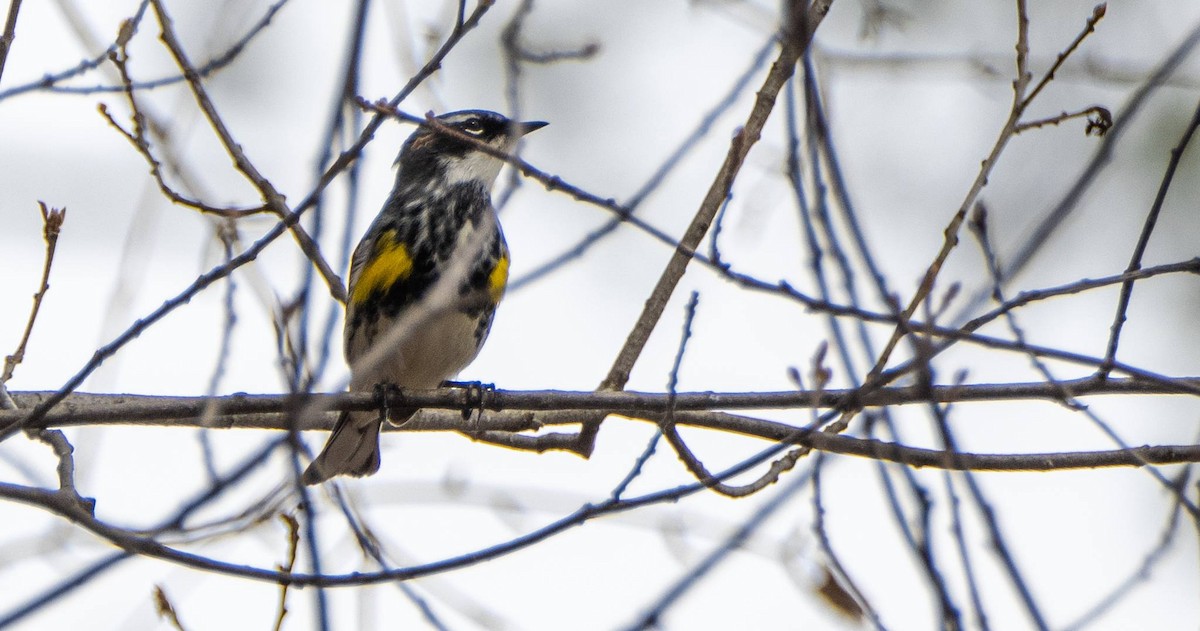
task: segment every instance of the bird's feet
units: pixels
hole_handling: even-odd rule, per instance
[[[377,406],[380,411],[380,422],[390,419],[392,410],[390,400],[394,398],[402,398],[402,392],[398,386],[389,382],[382,382],[375,384],[373,389],[373,393]]]
[[[486,384],[478,381],[465,382],[451,381],[444,381],[440,387],[451,387],[464,388],[466,391],[465,403],[461,412],[464,420],[470,419],[471,413],[477,411],[482,414],[486,401],[486,397],[495,391],[495,385],[491,383]]]

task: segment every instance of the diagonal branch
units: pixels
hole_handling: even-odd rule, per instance
[[[263,176],[246,156],[240,144],[234,140],[231,133],[218,113],[200,79],[199,73],[187,57],[175,34],[172,21],[162,4],[161,0],[150,0],[158,17],[161,28],[160,39],[168,49],[183,73],[199,106],[239,171],[258,189],[267,208],[283,219],[294,213],[287,206],[284,198],[267,178]],[[320,253],[319,248],[296,221],[290,227],[301,249],[322,275],[335,299],[345,303],[346,296],[343,282]]]
[[[1142,259],[1171,185],[1177,168],[1190,141],[1200,124],[1200,104],[1198,104],[1191,120],[1177,145],[1171,151],[1171,157],[1152,205],[1146,218],[1129,264],[1126,270],[1127,275],[1141,269]],[[1106,376],[1112,370],[1119,344],[1120,337],[1133,291],[1134,279],[1127,279],[1122,284],[1116,312],[1107,345],[1104,364],[1100,368],[1100,376]]]
[[[8,54],[15,39],[15,33],[17,20],[21,4],[21,0],[10,0],[9,9],[3,32],[0,36],[0,78],[2,78],[4,69]]]
[[[958,236],[969,209],[973,207],[1010,140],[1015,136],[1022,117],[1034,99],[1053,78],[1055,70],[1075,51],[1083,40],[1094,31],[1096,24],[1104,15],[1104,5],[1097,6],[1082,31],[1058,57],[1055,63],[1029,95],[1025,94],[1030,77],[1027,67],[1028,47],[1028,19],[1026,1],[1017,0],[1018,40],[1016,47],[1016,62],[1018,75],[1013,84],[1014,92],[1013,105],[988,156],[983,160],[977,175],[961,204],[945,228],[942,246],[927,269],[917,290],[899,316],[897,325],[862,386],[865,392],[877,386],[897,345],[909,331],[909,322],[920,306],[932,292],[936,281],[947,259],[958,243]],[[844,428],[853,413],[853,408],[836,424]]]
[[[702,203],[659,279],[626,341],[599,387],[606,390],[620,390],[627,384],[632,369],[662,314],[668,301],[731,188],[749,151],[758,140],[780,91],[794,73],[797,62],[810,43],[814,32],[830,8],[833,0],[821,0],[813,3],[804,14],[798,11],[786,17],[786,23],[781,33],[781,50],[757,94],[757,98],[745,125],[735,134],[726,157]],[[594,436],[596,430],[585,427],[584,435]]]

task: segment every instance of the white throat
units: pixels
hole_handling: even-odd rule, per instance
[[[481,151],[470,151],[464,156],[443,159],[443,177],[445,182],[452,185],[461,183],[482,182],[486,189],[490,192],[498,175],[504,164],[502,160]]]

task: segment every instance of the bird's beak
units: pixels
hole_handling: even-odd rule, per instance
[[[516,127],[519,136],[523,136],[548,125],[548,122],[538,121],[530,121],[528,122],[523,122],[517,123]]]

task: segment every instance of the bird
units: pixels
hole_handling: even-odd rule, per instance
[[[344,330],[344,354],[350,369],[349,391],[375,391],[388,386],[415,389],[436,388],[474,360],[489,334],[495,311],[505,291],[510,260],[508,249],[490,193],[505,160],[469,142],[423,123],[404,142],[396,162],[398,169],[392,191],[352,254]],[[379,436],[384,419],[398,426],[417,412],[417,408],[385,409],[385,415],[373,411],[341,412],[327,443],[301,476],[304,484],[315,485],[340,475],[359,477],[375,474],[380,466]],[[437,122],[506,155],[512,151],[521,137],[548,124],[541,121],[518,122],[487,110],[462,110],[435,117]]]

